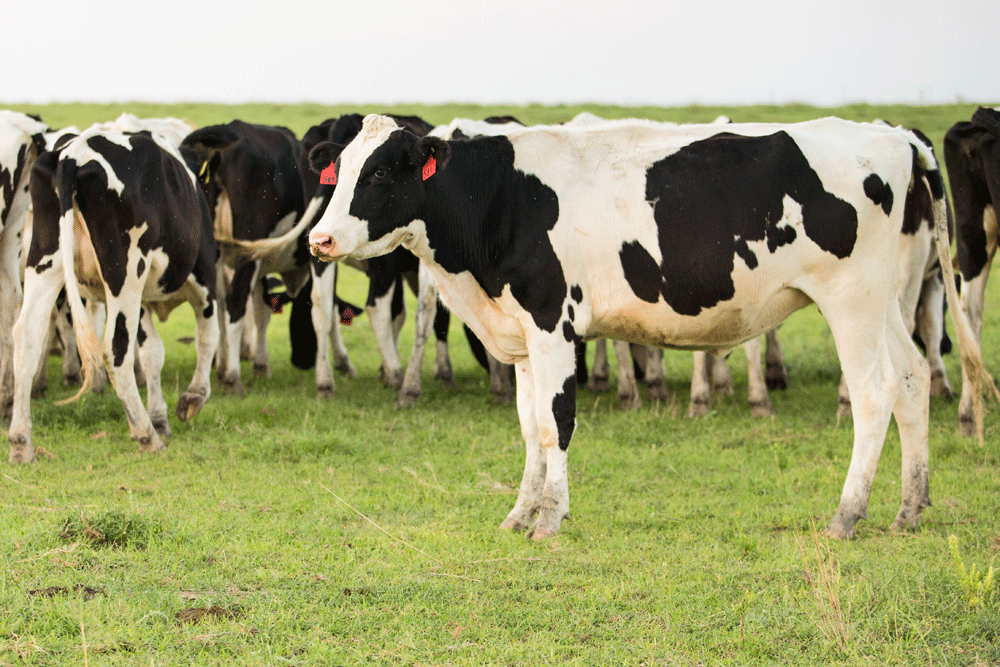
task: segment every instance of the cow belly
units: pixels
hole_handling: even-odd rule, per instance
[[[738,302],[730,301],[704,310],[696,316],[679,315],[662,301],[653,305],[636,299],[623,307],[595,316],[593,324],[588,333],[588,337],[603,337],[680,350],[728,350],[773,328],[793,312],[811,303],[810,298],[795,288],[785,288],[764,299],[743,299]]]

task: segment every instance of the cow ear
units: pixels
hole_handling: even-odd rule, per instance
[[[327,141],[323,141],[313,147],[309,154],[309,164],[311,169],[317,173],[320,173],[338,158],[345,147],[346,146]]]
[[[425,179],[429,176],[427,166],[429,159],[434,158],[434,169],[429,170],[431,174],[436,169],[444,169],[450,155],[450,148],[447,142],[438,137],[426,136],[419,139],[410,150],[410,157],[412,164],[418,168],[424,169]]]

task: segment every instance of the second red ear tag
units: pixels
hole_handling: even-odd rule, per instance
[[[422,177],[424,181],[431,177],[436,171],[436,159],[432,156],[427,159],[424,165],[422,171]]]
[[[335,163],[331,162],[329,166],[323,169],[320,175],[320,184],[336,185],[337,181],[337,176]]]

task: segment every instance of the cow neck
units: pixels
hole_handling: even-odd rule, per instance
[[[428,243],[434,254],[433,260],[454,275],[468,270],[492,296],[502,280],[501,272],[504,261],[510,254],[512,241],[518,237],[518,218],[514,214],[520,180],[515,177],[513,147],[505,137],[489,137],[470,141],[450,142],[451,151],[447,168],[441,169],[425,183],[426,193],[424,219],[427,226]]]

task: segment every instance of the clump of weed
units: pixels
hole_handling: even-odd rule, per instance
[[[142,516],[118,510],[89,515],[70,515],[65,521],[59,534],[60,537],[68,541],[83,541],[94,547],[123,548],[127,546],[145,550],[151,537],[161,532],[159,527]]]
[[[967,569],[958,547],[958,538],[954,535],[950,535],[948,539],[949,547],[951,553],[953,569],[963,593],[967,604],[970,609],[977,609],[982,606],[988,597],[992,597],[994,581],[994,569],[991,565],[985,575],[977,569],[974,563]]]

